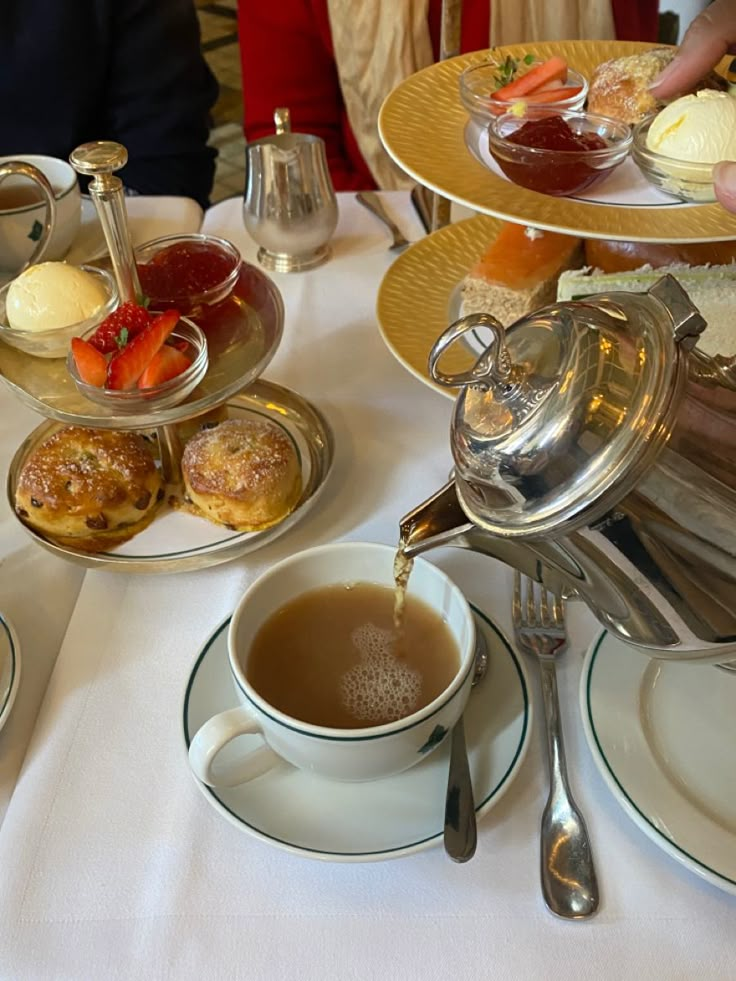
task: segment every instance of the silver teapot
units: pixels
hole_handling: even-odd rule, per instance
[[[624,641],[649,649],[654,657],[726,661],[736,656],[736,361],[706,356],[694,346],[706,323],[676,280],[666,275],[645,294],[612,292],[543,308],[505,329],[491,315],[462,317],[442,334],[431,351],[430,372],[438,383],[460,389],[450,429],[455,479],[401,520],[401,545],[409,557],[441,545],[456,545],[497,557],[552,589],[578,594],[604,627]],[[439,366],[444,351],[468,331],[489,330],[490,342],[469,372],[447,376]]]

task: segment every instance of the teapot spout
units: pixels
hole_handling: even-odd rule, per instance
[[[469,521],[459,503],[454,480],[451,480],[432,496],[403,517],[400,521],[400,548],[409,559],[433,548],[450,545],[464,545],[459,539],[472,532],[475,526]]]
[[[488,533],[469,520],[460,503],[455,482],[451,480],[432,496],[402,518],[400,522],[400,549],[407,558],[413,558],[434,548],[450,546],[463,548],[487,555],[504,562],[524,574],[541,581],[545,571],[536,551],[522,543],[503,539]],[[557,578],[553,576],[555,583],[551,588],[556,588]]]

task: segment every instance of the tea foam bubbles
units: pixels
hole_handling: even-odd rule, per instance
[[[341,696],[346,709],[358,720],[370,724],[376,720],[391,721],[410,715],[415,709],[421,693],[422,681],[421,673],[402,662],[395,652],[395,633],[390,630],[379,628],[369,622],[354,629],[351,634],[351,642],[361,656],[360,662],[345,673],[341,681]]]

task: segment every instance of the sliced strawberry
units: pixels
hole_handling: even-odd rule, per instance
[[[101,388],[105,385],[107,369],[107,359],[89,343],[81,338],[76,337],[71,339],[71,348],[77,371],[80,377],[85,383]]]
[[[145,307],[138,305],[131,301],[126,301],[104,319],[89,339],[89,343],[99,351],[103,353],[112,353],[123,347],[131,338],[139,333],[150,323],[152,316]]]
[[[107,388],[119,390],[129,390],[135,387],[139,379],[157,352],[163,345],[179,321],[179,312],[175,310],[168,310],[155,318],[117,354],[112,357],[107,369]]]
[[[174,346],[164,345],[154,356],[141,376],[138,382],[138,389],[146,389],[155,387],[177,376],[191,366],[192,360]]]

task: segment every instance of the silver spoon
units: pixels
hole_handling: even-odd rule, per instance
[[[390,251],[401,251],[410,244],[398,227],[390,217],[386,211],[379,196],[374,192],[368,191],[356,193],[356,199],[359,203],[373,214],[388,228],[392,235],[393,241],[389,248]]]
[[[476,818],[472,784],[466,745],[463,716],[453,727],[450,737],[451,743],[447,792],[445,809],[444,840],[445,851],[452,860],[461,863],[468,861],[475,853],[477,842]],[[489,656],[486,638],[480,626],[476,631],[475,663],[472,687],[476,686],[487,672]]]

